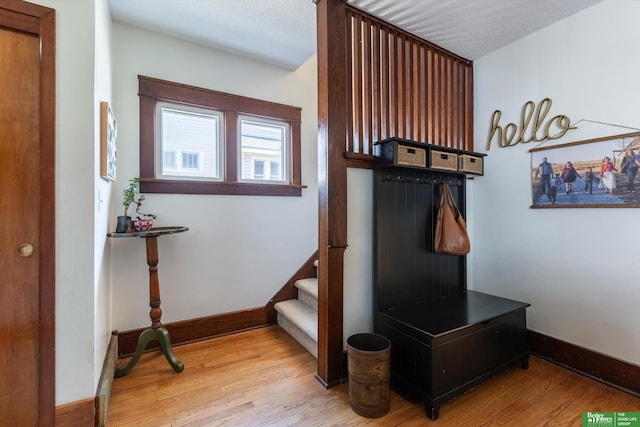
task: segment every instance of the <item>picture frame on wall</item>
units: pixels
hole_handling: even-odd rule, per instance
[[[640,208],[640,143],[640,132],[635,132],[557,145],[550,147],[538,147],[531,149],[531,174],[532,208]]]
[[[101,116],[100,125],[100,173],[101,177],[112,182],[116,180],[117,152],[116,144],[117,132],[117,122],[108,102],[101,102],[100,107]]]

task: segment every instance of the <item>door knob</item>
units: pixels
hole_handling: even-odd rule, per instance
[[[22,243],[17,247],[16,251],[17,255],[18,255],[22,257],[29,257],[33,255],[34,251],[34,246],[28,243]]]

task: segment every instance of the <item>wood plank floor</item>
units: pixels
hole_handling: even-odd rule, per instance
[[[316,360],[279,327],[274,326],[200,342],[174,347],[175,355],[186,365],[183,373],[174,373],[161,353],[146,353],[128,375],[114,380],[108,415],[108,426],[150,426],[359,426],[363,425],[404,426],[581,426],[582,411],[640,411],[640,398],[604,385],[535,357],[531,358],[529,370],[514,368],[443,405],[438,419],[434,422],[426,418],[423,405],[419,402],[410,402],[392,391],[390,412],[382,418],[370,419],[360,417],[351,410],[348,399],[348,383],[325,390],[315,378]]]

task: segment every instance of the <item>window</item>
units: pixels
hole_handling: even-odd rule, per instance
[[[289,131],[289,125],[283,122],[259,120],[241,116],[239,120],[240,124],[240,146],[242,170],[241,180],[255,180],[285,182],[287,177],[281,174],[281,165],[286,163],[286,150]],[[244,165],[253,163],[253,171]],[[265,174],[265,165],[268,165],[269,175]]]
[[[221,153],[221,129],[222,113],[218,111],[192,107],[164,102],[156,104],[156,115],[158,126],[157,133],[157,161],[156,170],[159,171],[158,176],[164,179],[184,179],[219,180],[221,167],[220,163]]]
[[[222,194],[295,196],[301,195],[300,134],[301,108],[295,107],[139,76],[140,116],[140,175],[141,191],[149,193]]]

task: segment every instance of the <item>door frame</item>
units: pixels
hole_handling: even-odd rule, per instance
[[[55,425],[55,193],[55,59],[56,55],[55,44],[55,10],[46,7],[17,0],[4,0],[0,6],[0,26],[25,32],[38,36],[41,48],[39,80],[40,103],[39,108],[40,187],[39,224],[39,245],[37,249],[39,268],[39,348],[40,352],[39,365],[39,413],[40,425]]]

